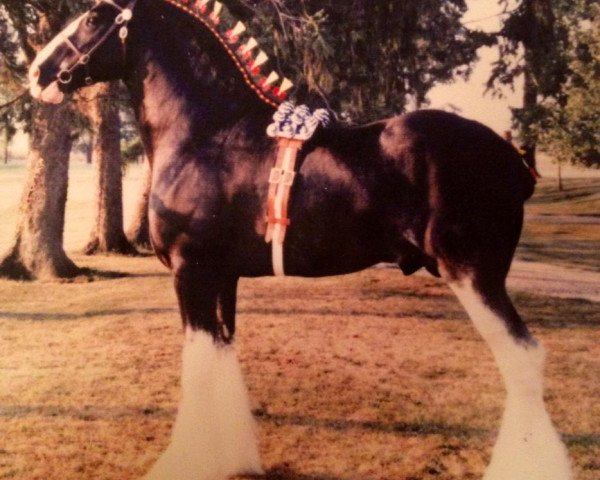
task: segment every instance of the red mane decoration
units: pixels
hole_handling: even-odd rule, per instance
[[[242,22],[233,20],[223,3],[217,0],[163,0],[192,16],[211,32],[213,36],[217,39],[243,76],[244,82],[266,103],[276,108],[285,100],[293,84],[289,79],[280,76],[277,72],[265,70],[269,58],[259,47],[258,43],[253,37],[246,35],[247,39],[242,41],[247,29]],[[268,72],[265,76],[264,71]]]

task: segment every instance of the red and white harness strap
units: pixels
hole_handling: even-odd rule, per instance
[[[290,223],[288,216],[288,206],[291,189],[296,175],[295,168],[298,153],[304,143],[300,140],[279,138],[276,165],[271,170],[269,181],[269,189],[267,209],[267,228],[265,239],[267,243],[272,242],[272,255],[273,271],[276,276],[284,276],[283,247],[286,231]]]
[[[311,114],[310,110],[304,105],[296,107],[292,102],[284,102],[273,116],[274,122],[267,128],[267,134],[277,139],[278,143],[278,148],[275,165],[271,170],[269,178],[269,189],[267,203],[267,228],[265,236],[265,241],[272,244],[272,259],[273,271],[276,276],[285,276],[283,249],[286,232],[290,222],[288,214],[288,207],[291,191],[296,174],[295,170],[298,154],[304,142],[310,138],[320,124],[327,125],[329,121],[329,115],[326,110],[320,109]]]

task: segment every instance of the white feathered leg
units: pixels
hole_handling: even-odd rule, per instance
[[[256,437],[254,419],[251,412],[249,398],[235,350],[232,345],[217,345],[208,333],[188,330],[183,350],[182,381],[182,395],[169,446],[145,478],[149,480],[222,480],[237,474],[262,473]]]
[[[492,459],[485,473],[484,480],[568,480],[572,478],[570,463],[566,449],[553,425],[544,405],[543,396],[543,375],[544,353],[543,348],[538,345],[518,343],[510,334],[502,317],[487,305],[469,280],[449,284],[467,311],[477,329],[490,347],[505,383],[507,394],[505,409],[497,440],[493,450]]]

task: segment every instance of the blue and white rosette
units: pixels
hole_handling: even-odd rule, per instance
[[[295,139],[305,141],[310,139],[319,125],[328,126],[330,122],[329,112],[325,109],[318,109],[311,113],[310,109],[305,105],[296,106],[292,101],[286,101],[281,104],[273,116],[273,123],[268,126],[267,133],[270,137],[278,138]]]

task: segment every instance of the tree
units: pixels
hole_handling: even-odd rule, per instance
[[[60,116],[51,108],[34,102],[21,109],[21,117],[27,121],[32,135],[32,148],[30,153],[26,185],[21,206],[15,244],[0,265],[0,274],[28,278],[73,276],[79,272],[67,257],[62,247],[66,193],[68,177],[68,160],[71,149],[73,114],[62,113],[72,109],[68,104],[57,108]],[[91,110],[97,133],[94,143],[99,185],[96,227],[87,250],[117,251],[127,253],[135,252],[123,233],[122,218],[121,169],[118,122],[118,112],[105,97],[96,99]],[[61,29],[64,21],[77,11],[86,7],[85,3],[66,0],[60,2],[3,0],[0,3],[0,43],[3,47],[0,57],[4,71],[9,72],[23,83],[28,61],[32,60],[36,51]],[[61,118],[63,122],[55,122],[56,118]]]
[[[135,249],[127,239],[123,230],[122,179],[122,160],[120,144],[120,126],[118,94],[118,85],[114,83],[101,83],[82,91],[78,102],[80,110],[89,118],[92,128],[92,161],[95,167],[96,177],[96,220],[88,243],[84,250],[87,255],[102,252],[113,252],[125,254],[133,254],[137,253]]]
[[[487,86],[491,88],[509,85],[513,86],[516,78],[522,75],[524,84],[523,103],[521,108],[513,109],[513,119],[520,131],[520,136],[530,151],[535,152],[538,139],[538,124],[544,121],[543,112],[539,105],[541,97],[554,96],[558,95],[567,74],[567,67],[564,56],[566,34],[557,21],[557,0],[524,0],[507,16],[499,35],[499,59],[495,64]],[[501,0],[507,8],[509,0]]]
[[[580,103],[582,82],[590,86],[597,71],[593,73],[594,38],[591,32],[598,21],[598,8],[594,0],[522,0],[514,10],[510,11],[498,36],[500,58],[495,64],[488,84],[489,88],[499,90],[505,86],[514,86],[516,79],[522,75],[524,82],[523,107],[513,110],[514,122],[527,146],[534,150],[539,141],[545,149],[551,145],[571,145],[570,153],[564,147],[561,153],[571,160],[591,164],[595,154],[590,141],[594,136],[590,122],[587,129],[576,128],[567,118],[574,119],[573,112],[576,104]],[[586,55],[589,63],[584,68],[591,68],[587,74],[581,71],[581,55]],[[508,0],[501,0],[507,6]]]
[[[43,279],[74,276],[80,271],[64,252],[63,245],[63,234],[68,172],[68,162],[72,139],[70,124],[72,113],[70,104],[61,105],[36,105],[34,115],[34,120],[31,132],[32,141],[29,155],[26,179],[19,209],[19,219],[13,246],[0,263],[0,274],[14,278],[28,279],[33,278]]]
[[[567,55],[570,72],[569,79],[562,88],[562,94],[565,100],[562,105],[551,99],[547,99],[541,103],[549,118],[548,127],[540,132],[540,138],[545,147],[557,157],[574,163],[578,163],[591,167],[600,167],[600,94],[600,5],[587,5],[583,2],[576,2],[577,14],[570,21],[570,42],[572,46]]]
[[[24,109],[23,118],[29,119],[31,143],[25,184],[19,210],[19,218],[13,246],[0,262],[0,275],[19,278],[40,278],[71,277],[80,271],[67,256],[63,248],[63,235],[68,176],[68,164],[72,141],[71,123],[72,113],[71,105],[67,103],[59,106],[35,103]],[[0,4],[0,43],[4,46],[0,55],[4,67],[24,82],[23,76],[26,71],[26,62],[32,60],[36,50],[58,32],[62,24],[74,11],[70,2],[64,1],[58,3],[3,0]]]
[[[126,164],[142,162],[142,178],[136,204],[134,208],[133,215],[126,230],[126,236],[131,243],[135,246],[144,249],[151,249],[149,233],[149,228],[148,213],[152,175],[150,163],[148,158],[145,154],[143,145],[139,134],[138,125],[133,109],[125,107],[124,103],[121,112],[122,126],[121,130],[122,146],[122,154]]]
[[[1,4],[0,6],[0,53],[0,97],[0,131],[2,135],[4,163],[8,162],[8,149],[9,143],[16,132],[15,124],[18,122],[18,114],[23,102],[24,95],[17,93],[22,90],[21,81],[24,71],[23,65],[19,63],[19,50],[18,46],[14,41],[14,34],[10,31],[9,24],[5,21],[7,13]]]
[[[139,193],[132,220],[127,230],[126,235],[129,241],[134,245],[144,248],[151,248],[150,242],[148,212],[150,197],[150,192],[152,177],[152,172],[148,157],[144,155],[142,175],[142,180]]]
[[[490,40],[486,35],[468,30],[459,22],[466,9],[465,0],[433,0],[414,2],[401,2],[394,0],[351,0],[344,2],[332,0],[272,0],[256,4],[248,0],[238,0],[231,5],[238,15],[244,15],[263,32],[264,40],[271,43],[278,63],[288,67],[290,78],[294,78],[310,92],[314,92],[333,108],[342,110],[357,121],[400,113],[411,103],[415,109],[426,103],[427,92],[438,82],[451,82],[457,75],[467,77],[476,58],[476,49]]]

